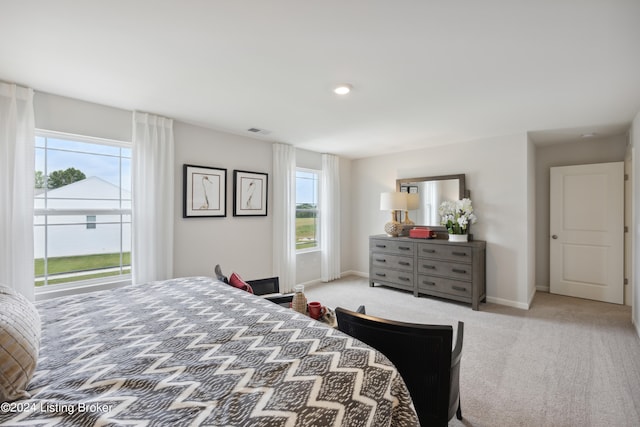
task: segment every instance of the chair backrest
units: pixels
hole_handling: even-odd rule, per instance
[[[338,307],[335,310],[339,329],[376,349],[382,353],[396,366],[408,388],[414,403],[415,408],[422,426],[447,425],[449,419],[450,387],[452,359],[452,344],[453,328],[449,325],[429,325],[399,322],[358,313]]]
[[[280,293],[279,282],[279,277],[273,277],[269,278],[253,280],[246,281],[252,288],[255,295],[263,295],[276,293]]]
[[[457,327],[457,332],[455,346],[452,352],[451,359],[450,386],[448,420],[452,419],[459,407],[460,395],[459,378],[460,380],[460,362],[462,355],[462,351],[464,332],[464,323],[459,320]]]

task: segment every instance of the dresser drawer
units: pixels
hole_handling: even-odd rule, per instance
[[[448,261],[444,261],[432,259],[418,259],[418,273],[423,274],[443,276],[449,277],[454,279],[471,280],[472,276],[472,264],[453,263]]]
[[[434,244],[426,243],[418,243],[418,257],[425,257],[458,262],[471,262],[472,258],[472,248],[468,247],[453,245]]]
[[[413,256],[415,252],[415,244],[411,242],[398,241],[382,239],[370,239],[370,250],[374,252],[381,252],[399,254]]]
[[[428,293],[431,291],[435,291],[453,295],[468,297],[472,297],[472,283],[468,282],[460,281],[439,277],[423,275],[418,275],[418,291]]]
[[[382,252],[379,253],[375,252],[371,255],[372,264],[377,267],[398,269],[404,271],[413,272],[414,266],[414,258],[408,256],[392,255]]]
[[[393,286],[409,290],[414,290],[414,277],[413,272],[405,272],[382,268],[372,267],[370,273],[370,280],[377,282],[388,282],[393,284]]]

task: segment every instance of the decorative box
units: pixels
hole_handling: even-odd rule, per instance
[[[412,238],[420,238],[427,239],[431,238],[431,233],[432,233],[430,229],[426,227],[422,228],[415,227],[410,230],[409,231],[409,237]]]

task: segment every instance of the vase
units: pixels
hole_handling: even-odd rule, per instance
[[[306,314],[307,308],[307,300],[304,294],[304,285],[295,285],[294,288],[294,294],[291,303],[291,308],[299,313]]]
[[[449,234],[448,236],[448,240],[452,242],[467,242],[468,240],[468,234]]]

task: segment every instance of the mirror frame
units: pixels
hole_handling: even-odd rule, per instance
[[[466,197],[470,197],[470,192],[466,188],[465,178],[465,174],[455,174],[453,175],[448,175],[425,177],[410,178],[396,179],[396,191],[400,192],[402,184],[405,184],[414,182],[435,181],[444,180],[459,179],[459,199],[462,199]],[[415,226],[427,226],[435,231],[446,231],[446,227],[439,225],[435,225],[415,224]]]

